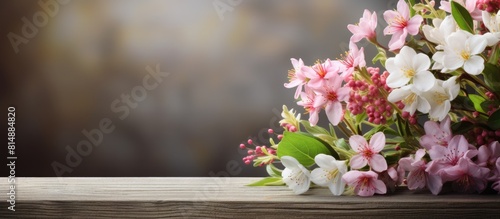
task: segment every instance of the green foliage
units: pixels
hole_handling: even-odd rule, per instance
[[[334,152],[328,144],[321,140],[313,136],[309,135],[305,133],[297,132],[284,132],[283,138],[279,144],[277,151],[278,157],[286,156],[290,156],[295,158],[298,162],[307,167],[309,167],[315,164],[314,157],[319,154],[323,154],[332,155],[338,159],[338,155],[331,152]]]
[[[386,51],[383,48],[377,47],[377,51],[379,52],[377,54],[372,60],[373,65],[374,63],[375,65],[378,60],[384,67],[385,65],[385,63],[387,59]]]
[[[499,75],[500,69],[499,67],[495,65],[490,63],[486,63],[483,72],[485,83],[497,93],[500,93],[500,79]],[[500,49],[497,49],[497,51],[500,51]]]
[[[497,130],[500,129],[500,110],[496,110],[489,118],[487,122],[488,126],[493,130]]]
[[[473,27],[473,20],[467,9],[458,3],[454,1],[451,1],[451,11],[452,15],[458,26],[462,29],[471,33],[473,33],[474,32]]]
[[[474,106],[474,109],[479,112],[484,113],[485,113],[485,111],[482,107],[482,103],[486,101],[486,99],[479,95],[473,94],[469,94],[469,97],[472,102]]]
[[[457,134],[463,134],[468,132],[473,129],[474,125],[473,123],[466,121],[459,121],[461,122],[453,123],[451,126],[452,133]]]
[[[279,186],[284,185],[284,182],[283,182],[281,177],[267,177],[260,180],[247,185],[248,186]]]

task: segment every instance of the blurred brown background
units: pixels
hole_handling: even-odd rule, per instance
[[[208,176],[210,172],[224,171],[228,162],[236,161],[243,171],[233,176],[264,176],[265,170],[244,165],[241,160],[242,152],[237,146],[249,137],[259,140],[266,130],[278,121],[276,110],[280,111],[283,104],[296,108],[293,98],[294,90],[282,87],[287,78],[287,71],[292,68],[290,58],[301,58],[309,65],[318,59],[337,58],[346,50],[350,34],[345,26],[357,22],[365,8],[378,12],[380,34],[383,22],[382,11],[396,6],[396,1],[369,0],[330,1],[324,0],[246,0],[235,6],[220,19],[211,0],[174,0],[154,1],[106,0],[73,1],[57,3],[58,10],[52,7],[53,16],[48,15],[46,23],[40,13],[45,10],[35,1],[21,1],[7,0],[0,3],[1,28],[0,55],[1,109],[6,112],[9,105],[16,105],[16,176],[56,176],[52,164],[56,161],[66,166],[67,145],[74,150],[79,142],[87,139],[81,131],[99,128],[100,119],[109,118],[116,129],[110,133],[103,135],[103,141],[70,172],[62,176]],[[138,103],[122,121],[119,113],[112,112],[110,104],[142,83],[148,65],[154,68],[158,64],[162,72],[171,73],[154,89],[147,91],[147,97]],[[23,37],[24,16],[31,24],[36,17],[40,26],[32,37]],[[14,47],[8,33],[13,33],[28,40]],[[367,64],[373,56],[371,49],[367,56]],[[6,145],[1,154],[5,159],[7,150]],[[1,121],[6,124],[5,113]],[[6,169],[1,175],[9,174]]]

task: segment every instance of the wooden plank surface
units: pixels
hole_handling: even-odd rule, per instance
[[[451,194],[436,196],[426,193],[403,190],[391,195],[368,197],[345,196],[335,197],[325,188],[314,188],[305,194],[297,196],[285,187],[249,187],[245,185],[260,178],[32,178],[16,177],[16,212],[7,211],[8,204],[5,200],[8,186],[7,180],[0,180],[4,200],[0,210],[0,218],[45,217],[49,218],[70,217],[96,218],[101,217],[123,218],[128,217],[142,218],[157,217],[210,217],[233,218],[238,217],[255,218],[259,217],[270,218],[352,217],[409,218],[500,218],[500,195],[469,195]]]

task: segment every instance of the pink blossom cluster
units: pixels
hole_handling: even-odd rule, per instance
[[[350,88],[342,84],[344,79],[341,74],[345,73],[347,69],[345,65],[339,61],[332,61],[329,59],[323,62],[318,62],[312,66],[305,66],[302,60],[291,59],[294,68],[289,75],[290,82],[284,85],[288,88],[297,87],[295,98],[301,97],[299,102],[298,100],[298,105],[303,106],[306,112],[310,114],[309,121],[312,126],[316,125],[319,119],[319,112],[324,109],[329,120],[333,125],[337,125],[343,117],[343,113],[342,102],[347,101]]]
[[[349,143],[353,149],[357,154],[351,158],[350,163],[351,171],[345,173],[342,179],[348,185],[354,188],[354,192],[358,195],[363,196],[371,196],[375,194],[385,194],[387,190],[385,183],[382,180],[378,179],[380,172],[386,171],[388,167],[385,158],[380,153],[385,145],[385,136],[382,132],[378,132],[371,137],[369,144],[363,136],[358,135],[354,135],[349,138]],[[358,170],[368,165],[370,167],[370,171],[360,171]]]
[[[453,135],[450,126],[450,118],[448,117],[439,124],[433,121],[427,121],[424,125],[426,134],[420,138],[420,143],[423,148],[417,151],[413,156],[400,159],[398,169],[398,171],[408,172],[407,179],[408,188],[411,190],[427,188],[434,194],[440,193],[444,183],[450,182],[455,191],[468,193],[484,191],[489,183],[493,183],[493,188],[500,193],[500,143],[495,141],[482,145],[477,148],[469,143],[463,135]]]
[[[383,89],[387,92],[392,91],[386,84],[386,79],[388,75],[387,70],[383,74],[379,74],[379,68],[368,67],[367,70],[371,77],[371,83],[361,79],[351,79],[348,84],[351,89],[348,106],[349,111],[354,115],[357,115],[366,112],[368,116],[368,121],[375,124],[386,124],[387,118],[393,115],[394,110],[390,103],[388,102],[386,97],[381,93],[379,89]]]
[[[490,13],[494,13],[500,10],[500,0],[477,0],[476,5],[479,10],[481,10],[486,11]]]
[[[262,166],[267,165],[273,162],[274,160],[273,155],[276,155],[276,151],[272,148],[265,145],[259,146],[254,144],[253,140],[248,138],[247,142],[248,146],[246,144],[242,143],[239,145],[240,149],[244,150],[246,149],[248,155],[242,158],[243,162],[247,165],[251,164],[254,160],[260,157],[261,158],[265,158],[261,160],[263,161],[262,162],[258,162],[258,166]],[[268,133],[272,134],[271,132]]]

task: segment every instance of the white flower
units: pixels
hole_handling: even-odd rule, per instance
[[[315,161],[319,168],[314,169],[311,173],[311,180],[316,184],[322,186],[328,187],[333,195],[337,196],[341,195],[344,191],[345,187],[345,183],[341,179],[343,175],[347,172],[347,167],[344,161],[337,161],[334,157],[327,155],[323,154],[319,154],[315,157]]]
[[[431,107],[429,111],[429,117],[434,120],[442,121],[446,116],[450,110],[451,106],[451,101],[456,98],[460,90],[460,85],[456,81],[458,76],[454,76],[445,81],[437,80],[437,81],[432,89],[424,93],[422,96],[427,99]]]
[[[401,49],[399,54],[392,58],[387,59],[386,63],[386,67],[389,73],[387,80],[387,85],[392,88],[398,88],[406,85],[410,82],[412,82],[413,86],[420,91],[426,91],[432,88],[435,81],[434,75],[428,70],[431,63],[429,57],[426,55],[421,53],[417,54],[412,48],[406,46]]]
[[[474,75],[478,75],[483,71],[484,67],[484,60],[479,54],[483,52],[487,45],[486,38],[480,35],[473,35],[467,32],[461,30],[451,34],[446,40],[447,44],[444,48],[444,54],[443,63],[444,67],[451,70],[455,70],[461,67],[468,73]]]
[[[443,45],[446,45],[446,36],[450,36],[449,35],[457,30],[457,26],[454,19],[451,15],[447,15],[444,20],[442,20],[438,18],[433,19],[433,23],[434,27],[433,27],[429,25],[425,25],[422,27],[422,31],[423,31],[426,38],[430,41],[436,44],[437,44],[436,49],[440,50]]]
[[[411,85],[408,85],[398,89],[394,89],[388,96],[388,101],[393,102],[402,101],[405,105],[403,111],[409,112],[412,116],[416,111],[417,110],[423,113],[428,113],[430,109],[430,105],[428,101],[421,96],[421,92],[417,90]]]
[[[451,70],[444,67],[443,63],[444,61],[445,53],[441,51],[437,51],[432,57],[433,60],[435,61],[433,66],[432,67],[433,70],[441,70],[442,73],[447,73],[451,72]]]
[[[486,37],[488,46],[492,46],[500,41],[500,13],[496,13],[491,14],[486,11],[483,11],[482,14],[483,23],[489,31],[489,32],[482,35]]]
[[[287,186],[291,189],[297,194],[301,194],[309,190],[310,184],[310,172],[294,158],[289,156],[281,156],[281,161],[285,168],[282,172],[283,182],[285,182]]]

